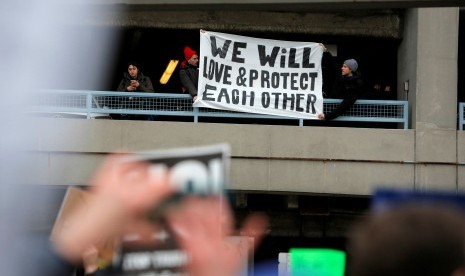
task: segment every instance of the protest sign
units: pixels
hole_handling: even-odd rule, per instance
[[[222,196],[227,185],[229,177],[230,148],[228,144],[217,144],[204,146],[140,152],[135,154],[129,158],[128,162],[136,160],[151,163],[151,173],[163,175],[167,171],[170,184],[176,188],[176,194],[165,202],[157,205],[146,216],[158,225],[158,232],[153,233],[154,244],[139,244],[137,236],[126,235],[123,239],[114,265],[120,276],[154,276],[158,275],[171,276],[179,276],[190,275],[184,269],[189,261],[189,256],[178,246],[170,228],[160,219],[163,215],[167,208],[174,208],[184,196],[191,194],[202,196]],[[218,216],[223,215],[218,208]],[[217,231],[221,231],[220,226]]]
[[[223,196],[224,190],[228,183],[229,177],[230,148],[228,144],[217,144],[187,148],[181,148],[139,152],[128,156],[124,162],[144,161],[150,163],[150,173],[166,176],[170,185],[174,186],[177,191],[174,196],[163,203],[155,205],[147,215],[147,219],[152,220],[154,227],[152,235],[153,242],[140,242],[140,238],[137,233],[127,233],[120,239],[113,239],[103,240],[95,245],[98,254],[97,265],[102,271],[102,275],[134,276],[151,275],[175,276],[189,275],[184,269],[189,261],[189,256],[178,246],[170,228],[164,221],[160,220],[167,208],[174,208],[184,196],[192,194],[200,196]],[[72,213],[79,208],[86,212],[92,211],[87,208],[94,195],[93,193],[78,187],[69,187],[60,209],[51,234],[51,240],[55,239],[73,227],[80,227],[80,222],[73,218]],[[231,238],[224,242],[239,254],[247,256],[243,242],[230,243]],[[222,211],[219,207],[217,215],[222,216]],[[222,231],[220,226],[217,231]]]
[[[200,30],[200,43],[198,96],[193,107],[204,107],[242,112],[266,114],[307,119],[317,119],[319,113],[323,113],[322,80],[322,73],[321,62],[323,50],[319,43],[285,41],[255,38]]]

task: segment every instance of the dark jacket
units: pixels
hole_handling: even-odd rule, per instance
[[[138,72],[136,80],[139,82],[139,87],[135,90],[131,92],[154,92],[154,89],[151,81],[149,77],[140,72]],[[118,86],[117,91],[129,92],[127,89],[128,85],[129,87],[132,79],[128,72],[124,72],[123,77],[123,78]]]
[[[197,67],[194,67],[187,63],[184,67],[180,69],[179,74],[182,85],[184,90],[186,91],[193,97],[197,96],[198,92],[197,90],[198,84],[199,75],[199,71]]]
[[[352,77],[342,76],[339,79],[335,84],[334,89],[332,94],[337,98],[342,98],[343,100],[339,106],[331,112],[325,113],[325,120],[331,120],[336,118],[342,115],[353,106],[357,99],[359,99],[364,93],[364,83],[359,72],[355,72],[355,73]]]
[[[323,79],[322,82],[322,92],[324,98],[334,98],[334,95],[332,95],[336,81],[340,76],[340,71],[336,63],[335,59],[330,52],[324,52],[322,58],[321,63]]]

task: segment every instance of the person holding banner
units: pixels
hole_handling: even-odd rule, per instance
[[[198,90],[199,71],[198,69],[199,57],[196,51],[191,49],[190,47],[186,46],[183,51],[185,59],[181,64],[181,68],[179,72],[180,78],[182,85],[183,92],[188,92],[193,98],[193,102],[197,99]]]
[[[332,95],[335,95],[339,98],[343,98],[343,100],[337,108],[332,111],[328,113],[320,113],[318,116],[319,119],[324,120],[331,120],[336,118],[342,115],[353,106],[356,101],[360,96],[364,94],[364,82],[358,69],[358,62],[354,59],[346,59],[341,68],[341,75],[333,87],[333,91]],[[323,46],[324,50],[326,48]]]

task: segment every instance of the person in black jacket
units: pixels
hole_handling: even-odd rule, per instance
[[[325,113],[320,113],[318,116],[319,119],[326,120],[331,120],[337,118],[343,114],[352,107],[355,102],[364,92],[364,83],[361,74],[358,70],[358,62],[354,59],[349,59],[343,62],[341,69],[341,75],[334,85],[331,95],[332,95],[338,98],[342,98],[343,100],[339,106],[331,112]]]
[[[185,59],[181,64],[181,68],[179,72],[180,78],[183,88],[183,92],[187,91],[193,98],[194,103],[197,98],[197,91],[199,75],[198,65],[199,59],[197,52],[186,46],[184,49],[184,53]]]
[[[132,92],[145,93],[154,92],[153,83],[152,85],[151,79],[140,71],[140,67],[138,63],[134,61],[128,62],[128,67],[127,72],[123,72],[123,77],[118,86],[116,91],[125,92]],[[119,108],[126,109],[150,109],[150,102],[146,99],[137,98],[133,97],[127,97],[121,99],[119,104]],[[119,116],[116,115],[112,116],[116,119],[145,119],[150,121],[154,121],[156,117],[155,115],[129,115],[123,114]]]
[[[117,91],[126,92],[155,92],[150,78],[146,76],[141,72],[140,73],[139,65],[135,62],[132,61],[128,63],[128,71],[123,73],[123,77],[118,86]]]

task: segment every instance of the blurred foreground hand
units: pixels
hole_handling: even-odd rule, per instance
[[[234,228],[234,222],[233,215],[229,206],[222,198],[216,196],[207,198],[203,197],[191,197],[184,200],[180,206],[171,210],[167,215],[167,221],[172,229],[179,244],[188,253],[191,258],[187,268],[188,272],[194,275],[211,276],[235,276],[245,269],[243,256],[238,254],[239,248],[235,248],[239,245],[228,242],[227,237],[234,235],[240,235],[254,238],[254,242],[247,249],[249,252],[256,247],[263,237],[268,225],[267,220],[265,216],[257,213],[249,216],[245,221],[241,229],[236,232]]]
[[[86,205],[78,207],[71,216],[73,220],[79,221],[79,227],[71,228],[54,241],[54,245],[58,253],[71,263],[80,263],[86,250],[104,240],[116,240],[129,233],[137,233],[142,240],[153,241],[150,236],[159,229],[159,225],[147,219],[146,213],[175,193],[174,189],[169,183],[169,175],[160,173],[156,174],[150,171],[150,164],[142,162],[126,162],[127,155],[116,154],[109,157],[97,172],[90,183],[90,198]],[[219,196],[201,197],[192,195],[184,197],[178,205],[167,210],[165,221],[172,230],[180,246],[191,257],[186,270],[194,275],[209,276],[231,276],[238,275],[243,268],[243,258],[227,246],[226,237],[235,234],[233,214],[227,202]],[[246,219],[243,226],[239,231],[240,235],[253,237],[255,242],[248,250],[253,249],[263,237],[267,226],[267,221],[264,215],[255,214]]]

